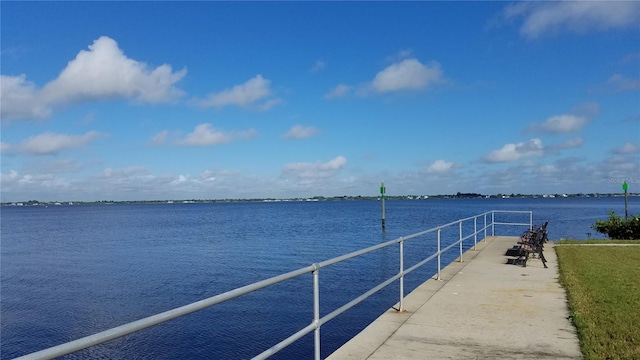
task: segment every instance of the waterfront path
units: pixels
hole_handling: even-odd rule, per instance
[[[489,237],[486,242],[478,243],[478,251],[470,250],[463,255],[463,262],[454,262],[441,271],[441,280],[430,279],[405,297],[404,306],[407,312],[399,313],[392,309],[382,315],[359,334],[328,357],[329,360],[358,359],[581,359],[575,327],[570,323],[565,291],[558,283],[557,259],[552,243],[546,244],[544,253],[550,267],[546,270],[539,259],[530,259],[525,267],[506,264],[505,251],[517,242],[517,237]]]

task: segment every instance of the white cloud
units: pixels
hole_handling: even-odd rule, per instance
[[[592,30],[605,30],[618,28],[633,27],[640,21],[640,2],[634,1],[555,1],[551,2],[526,2],[508,6],[504,9],[503,16],[509,21],[523,16],[524,20],[519,32],[527,38],[534,39],[547,34],[554,34],[564,30],[576,33],[585,33]]]
[[[153,69],[144,63],[126,57],[114,39],[102,36],[89,46],[89,50],[81,50],[75,59],[71,60],[56,79],[50,82],[40,89],[26,79],[26,75],[14,76],[2,76],[2,117],[9,119],[33,118],[40,119],[48,117],[55,108],[61,106],[76,102],[120,98],[149,103],[159,103],[172,101],[184,94],[174,86],[186,75],[186,69],[173,73],[171,66],[164,64]]]
[[[285,135],[284,133],[283,138],[288,139],[302,139],[311,137],[317,134],[318,130],[314,127],[310,126],[294,125]]]
[[[272,98],[274,99],[269,99],[262,103],[257,106],[257,109],[261,111],[266,111],[277,105],[278,105],[282,103],[282,99],[278,98]]]
[[[237,140],[245,140],[256,136],[258,132],[254,129],[250,129],[246,131],[238,132],[224,132],[214,129],[210,123],[204,123],[196,126],[193,132],[186,135],[184,139],[181,140],[176,144],[186,146],[208,146],[224,144]]]
[[[581,147],[584,143],[584,139],[580,137],[575,137],[577,138],[572,138],[565,141],[561,143],[549,145],[544,148],[544,154],[547,155],[552,154],[556,154],[560,152],[560,150],[571,149]]]
[[[302,162],[286,164],[283,169],[285,173],[294,175],[299,178],[312,179],[316,179],[325,178],[333,176],[335,172],[345,167],[347,162],[346,158],[342,156],[337,156],[337,157],[325,163],[317,162],[314,163]]]
[[[620,74],[614,74],[607,80],[607,84],[612,90],[617,92],[634,91],[640,90],[640,79],[634,79],[628,78]]]
[[[179,185],[184,183],[188,181],[188,179],[187,177],[183,175],[179,175],[178,178],[177,178],[170,183],[170,184],[176,186],[174,185]]]
[[[557,148],[562,149],[576,148],[582,146],[584,143],[584,139],[580,137],[575,138],[569,139],[564,142],[557,145],[556,146]]]
[[[99,174],[76,181],[73,185],[74,189],[74,198],[79,198],[86,197],[96,199],[116,200],[124,198],[137,198],[144,197],[154,199],[165,199],[167,195],[168,191],[172,189],[172,182],[179,178],[179,176],[173,175],[155,175],[149,172],[147,168],[139,166],[131,166],[123,168],[106,168]]]
[[[63,150],[81,147],[100,136],[97,132],[91,131],[82,135],[73,135],[49,133],[45,133],[30,137],[20,143],[18,147],[19,151],[26,153],[40,155],[54,154]]]
[[[608,176],[607,182],[612,183],[614,179],[618,180],[631,179],[637,179],[640,172],[640,162],[636,156],[628,156],[628,154],[616,154],[604,160],[599,166],[604,170],[601,172]]]
[[[636,178],[640,170],[640,163],[636,157],[614,155],[597,162],[592,162],[587,159],[580,157],[561,158],[551,163],[538,163],[525,161],[514,164],[503,169],[488,168],[475,179],[477,187],[491,193],[554,193],[574,193],[578,192],[587,193],[595,192],[600,193],[619,191],[623,179]],[[535,179],[534,183],[530,179]]]
[[[216,175],[214,171],[212,170],[204,170],[200,175],[200,180],[207,182],[211,182],[216,180]]]
[[[196,126],[193,132],[187,134],[183,140],[179,142],[181,145],[192,146],[206,146],[223,144],[228,143],[232,141],[232,137],[230,134],[222,132],[215,130],[209,123],[205,123]]]
[[[326,63],[325,62],[321,60],[317,60],[311,69],[311,72],[315,72],[314,73],[322,70],[326,67]]]
[[[437,160],[426,169],[427,173],[434,174],[445,174],[450,172],[454,169],[455,165],[453,162],[449,162],[442,160]]]
[[[0,152],[4,153],[12,147],[11,144],[5,142],[1,142],[0,140]]]
[[[576,106],[572,109],[571,114],[582,117],[588,118],[592,118],[596,116],[600,113],[600,104],[593,102],[585,102],[587,103],[582,103]]]
[[[138,100],[143,102],[158,103],[168,101],[180,96],[184,93],[175,88],[174,84],[181,80],[186,74],[186,69],[173,74],[171,66],[164,64],[152,70],[145,64],[126,57],[115,41],[109,37],[103,36],[97,40],[89,47],[89,51],[83,50],[69,63],[56,80],[46,85],[43,90],[47,97],[54,102],[64,102],[82,99],[125,98]]]
[[[146,168],[138,166],[129,166],[131,167],[119,168],[106,168],[102,171],[98,177],[103,179],[112,178],[119,178],[137,176],[137,177],[144,176],[148,175],[148,172]]]
[[[541,174],[549,175],[558,173],[562,170],[553,164],[542,164],[533,170]]]
[[[151,143],[154,145],[163,145],[166,141],[169,133],[167,130],[163,130],[155,135],[151,138]]]
[[[543,158],[526,158],[516,163],[507,163],[497,167],[475,166],[464,167],[465,172],[455,176],[426,176],[424,171],[387,171],[371,173],[361,172],[347,174],[346,160],[339,157],[326,162],[290,164],[289,170],[283,169],[281,176],[273,178],[226,169],[207,169],[191,173],[176,169],[175,173],[154,173],[143,167],[111,168],[97,170],[93,176],[84,176],[84,172],[62,173],[34,165],[28,170],[10,170],[0,173],[4,200],[12,202],[36,199],[41,201],[112,200],[213,199],[238,198],[251,199],[272,197],[279,198],[352,195],[376,195],[380,180],[384,178],[389,194],[454,194],[459,191],[489,194],[506,193],[539,193],[612,192],[619,191],[622,179],[635,179],[640,171],[640,163],[636,155],[615,155],[596,162],[583,157],[571,157],[548,162]]]
[[[14,181],[14,180],[18,178],[18,174],[17,171],[13,170],[9,170],[11,171],[7,174],[5,173],[0,173],[0,177],[1,183],[5,184],[8,182]]]
[[[77,173],[85,169],[88,165],[73,159],[63,159],[46,157],[48,158],[39,158],[30,162],[22,167],[23,171],[30,173],[47,173],[52,174],[73,173]]]
[[[68,183],[63,179],[58,178],[53,174],[46,173],[36,174],[19,174],[16,170],[11,170],[8,175],[4,173],[0,174],[0,182],[2,182],[3,192],[8,191],[10,192],[16,189],[28,189],[32,191],[44,191],[53,193],[68,186]]]
[[[280,99],[272,97],[272,91],[270,88],[270,80],[264,78],[259,74],[244,83],[222,91],[217,93],[211,93],[205,99],[195,100],[196,104],[203,107],[215,107],[219,108],[232,105],[243,107],[257,106],[259,109],[266,110],[275,105],[280,103]],[[261,100],[265,100],[265,102],[255,105]]]
[[[410,58],[391,65],[378,73],[375,77],[371,84],[372,88],[379,93],[383,93],[392,91],[409,90],[419,90],[427,88],[433,84],[443,81],[443,74],[439,64],[435,62],[424,65],[414,58]]]
[[[18,76],[10,76],[0,75],[0,117],[4,120],[28,118],[41,119],[48,117],[52,110],[51,105],[41,99],[40,92],[33,83],[26,80],[26,75],[23,74]]]
[[[325,178],[311,186],[295,184],[291,181],[274,178],[267,178],[253,174],[244,174],[240,171],[228,169],[205,170],[194,174],[181,172],[160,174],[150,172],[147,168],[134,166],[123,168],[109,168],[99,171],[92,176],[80,177],[70,174],[64,175],[37,171],[20,173],[14,170],[0,173],[4,200],[13,202],[34,199],[42,201],[65,201],[125,200],[142,199],[157,200],[216,199],[280,197],[305,197],[326,194],[333,194],[337,190],[343,190],[341,179]]]
[[[635,143],[637,144],[627,142],[621,147],[615,150],[614,153],[623,155],[626,154],[633,154],[640,153],[640,144]]]
[[[348,95],[353,91],[356,96],[368,96],[373,93],[382,94],[391,92],[406,91],[418,91],[427,89],[436,84],[442,83],[447,81],[438,62],[432,61],[425,65],[413,57],[396,62],[377,73],[371,82],[366,83],[355,86],[344,84],[340,84],[327,93],[324,97],[330,99]],[[402,53],[402,55],[408,55],[408,53]]]
[[[329,170],[330,171],[342,169],[346,164],[347,163],[347,159],[343,156],[339,156],[335,158],[326,163],[322,164],[320,164],[319,169],[325,171]]]
[[[387,57],[385,61],[390,63],[393,62],[399,62],[406,59],[413,57],[413,51],[410,49],[402,49],[397,52],[397,53]]]
[[[580,130],[585,126],[587,122],[586,118],[569,114],[564,114],[550,117],[545,121],[541,123],[532,123],[527,130],[546,133],[557,134],[576,132]]]
[[[329,99],[346,96],[351,91],[352,87],[348,85],[344,84],[340,84],[336,86],[336,87],[326,94],[325,93],[325,98]]]
[[[501,149],[493,151],[482,159],[486,162],[491,163],[513,162],[526,157],[539,156],[543,156],[543,147],[540,139],[535,138],[530,140],[527,142],[513,143],[505,144]]]

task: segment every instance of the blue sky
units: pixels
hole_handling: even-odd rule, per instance
[[[388,195],[420,195],[477,192],[482,194],[619,192],[624,179],[632,192],[640,188],[640,2],[167,2],[1,2],[1,177],[2,201],[202,199],[376,195],[381,181],[386,182]]]

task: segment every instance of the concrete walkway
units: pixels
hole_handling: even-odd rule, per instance
[[[546,244],[544,253],[550,268],[544,269],[539,259],[530,259],[526,268],[515,265],[507,265],[504,252],[518,241],[516,237],[492,237],[478,245],[478,251],[468,250],[463,257],[464,262],[454,262],[441,271],[442,281],[428,280],[405,298],[405,313],[399,313],[392,309],[382,315],[359,334],[327,358],[331,360],[352,359],[572,359],[582,359],[575,329],[568,319],[569,311],[567,307],[565,290],[558,284],[557,258],[552,243]]]

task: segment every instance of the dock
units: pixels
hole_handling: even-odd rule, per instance
[[[328,360],[428,359],[582,359],[576,331],[570,320],[565,290],[559,285],[557,259],[552,242],[545,244],[544,252],[549,268],[545,269],[539,259],[530,259],[525,267],[507,264],[506,250],[517,242],[517,237],[495,236],[478,243],[477,249],[465,251],[462,262],[455,261],[442,270],[440,280],[430,279],[411,292],[404,300],[405,313],[389,309],[361,332],[329,356]]]

